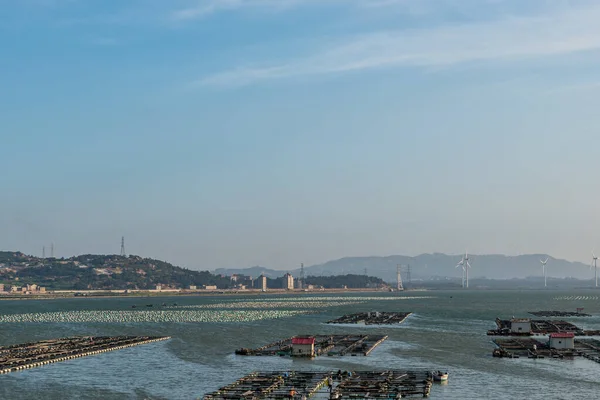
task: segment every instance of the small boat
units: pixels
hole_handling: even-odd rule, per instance
[[[434,381],[442,382],[448,380],[448,373],[446,372],[444,373],[440,371],[436,371],[432,373]]]

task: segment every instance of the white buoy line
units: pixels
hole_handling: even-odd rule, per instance
[[[167,310],[147,311],[96,310],[92,311],[69,311],[38,313],[8,314],[0,315],[0,323],[158,323],[173,322],[177,323],[214,322],[248,322],[269,319],[285,318],[301,314],[308,314],[314,312],[309,310],[220,310]]]

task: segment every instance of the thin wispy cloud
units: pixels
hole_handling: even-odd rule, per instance
[[[344,7],[352,7],[361,9],[368,8],[381,8],[388,7],[401,8],[412,13],[416,10],[422,11],[451,2],[456,0],[338,0],[199,0],[191,3],[184,7],[178,8],[174,10],[170,13],[170,19],[177,21],[188,21],[206,17],[219,12],[227,12],[240,11],[250,9],[259,9],[273,11],[283,11],[305,6],[320,7],[330,5],[336,5]]]
[[[487,23],[473,23],[454,26],[443,26],[426,29],[402,30],[369,33],[351,37],[344,41],[280,64],[264,64],[257,66],[239,66],[201,78],[194,84],[209,85],[244,85],[266,80],[398,67],[441,67],[471,62],[510,61],[560,55],[600,49],[600,4],[589,7],[535,17],[509,18]]]
[[[207,16],[214,13],[224,11],[232,11],[247,8],[282,9],[303,3],[314,2],[314,0],[202,0],[183,8],[177,9],[170,13],[170,19],[177,21],[182,21],[195,19]]]

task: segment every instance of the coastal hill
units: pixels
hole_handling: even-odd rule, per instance
[[[155,289],[159,286],[163,289],[186,289],[193,285],[199,288],[206,286],[220,289],[259,288],[260,284],[256,280],[260,273],[233,277],[229,275],[211,273],[207,271],[197,271],[175,266],[163,261],[136,256],[100,255],[82,255],[69,258],[40,258],[17,252],[0,252],[0,283],[4,284],[7,291],[11,286],[20,287],[33,284],[52,290],[84,290],[95,289],[118,290],[131,289],[142,290]],[[375,288],[387,286],[381,279],[361,274],[345,274],[344,276],[328,277],[315,277],[305,280],[305,284],[326,288]],[[283,278],[284,272],[279,270],[279,274],[267,279],[268,288],[280,288],[284,286]]]
[[[56,290],[61,289],[73,289],[77,290],[96,289],[155,289],[158,284],[166,288],[186,288],[192,285],[215,285],[219,287],[227,287],[231,279],[212,274],[207,271],[195,271],[175,266],[163,261],[133,256],[103,255],[81,255],[65,259],[51,258],[40,258],[26,255],[20,252],[0,252],[0,283],[7,285],[20,285],[28,283],[33,283]]]
[[[397,265],[402,264],[403,278],[409,264],[412,280],[441,280],[447,278],[461,278],[461,268],[454,268],[462,260],[462,255],[450,255],[438,253],[420,255],[415,257],[396,255],[381,257],[374,256],[368,257],[347,257],[312,266],[304,266],[305,275],[322,276],[346,274],[364,274],[366,269],[368,275],[376,276],[388,282],[396,282]],[[563,278],[590,279],[594,276],[586,264],[559,259],[545,254],[532,254],[515,256],[497,255],[469,255],[469,261],[472,267],[469,271],[470,279],[522,279],[542,276],[541,260],[548,258],[547,269],[547,277]],[[257,267],[237,269],[218,269],[213,272],[217,274],[230,274],[234,273],[245,274],[253,273],[257,275],[263,272],[268,276],[280,276],[283,271],[279,270]],[[299,276],[300,268],[285,270],[295,276]]]
[[[155,289],[158,285],[163,289],[176,289],[208,286],[220,289],[248,287],[259,287],[256,278],[263,274],[268,277],[267,285],[271,288],[283,288],[283,274],[289,272],[297,279],[300,275],[300,268],[288,271],[264,268],[259,266],[239,269],[218,269],[212,272],[182,268],[163,261],[136,256],[100,255],[82,255],[69,258],[41,258],[27,255],[20,252],[0,252],[0,281],[6,288],[34,284],[53,290],[67,289],[72,290],[101,289]],[[447,288],[460,287],[461,269],[455,267],[463,256],[435,253],[420,255],[416,257],[400,256],[374,257],[348,257],[304,268],[305,283],[326,288],[343,288],[385,287],[385,282],[395,286],[398,263],[402,266],[403,281],[408,281],[407,266],[410,265],[412,287]],[[558,259],[542,254],[516,256],[492,255],[470,255],[471,268],[469,274],[471,284],[480,287],[513,287],[518,284],[513,279],[525,280],[517,285],[524,287],[539,287],[542,274],[540,259],[548,258],[547,275],[554,286],[588,286],[580,280],[591,281],[593,274],[588,265]],[[557,277],[564,282],[556,282]]]

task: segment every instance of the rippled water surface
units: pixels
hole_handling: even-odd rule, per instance
[[[494,317],[528,316],[526,311],[547,310],[573,311],[580,306],[593,317],[568,319],[587,329],[600,329],[600,301],[597,291],[478,291],[474,290],[332,295],[327,294],[188,297],[86,299],[68,299],[37,301],[0,301],[0,343],[4,345],[72,335],[168,335],[173,339],[0,376],[0,399],[196,399],[254,370],[299,369],[341,369],[352,370],[386,368],[408,369],[412,368],[443,369],[451,372],[448,385],[433,385],[431,399],[512,399],[597,398],[600,391],[600,365],[584,359],[566,360],[497,359],[490,357],[494,347],[485,331],[495,327]],[[310,361],[276,357],[239,357],[232,353],[239,347],[255,347],[298,334],[341,334],[346,332],[387,334],[390,338],[366,357],[323,357]],[[374,310],[415,312],[402,325],[390,327],[326,325],[326,321],[348,313]]]

